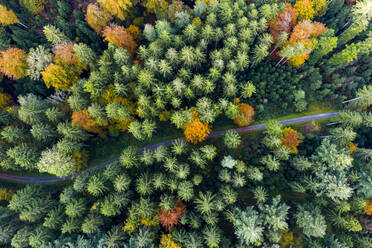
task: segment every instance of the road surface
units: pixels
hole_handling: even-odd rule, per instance
[[[0,179],[20,183],[52,183],[70,180],[72,176],[60,178],[58,177],[28,177],[18,176],[0,173]],[[295,118],[288,119],[279,121],[278,122],[284,125],[292,124],[309,122],[310,121],[331,118],[338,114],[338,112],[330,112],[324,113],[311,115]],[[245,127],[233,128],[232,130],[242,133],[257,130],[262,130],[266,124],[259,124]],[[173,139],[165,141],[156,144],[148,145],[139,149],[143,150],[152,150],[162,145],[167,146],[171,145],[176,139]],[[119,161],[120,157],[115,158],[110,160],[93,167],[88,168],[84,171],[90,171],[99,170],[104,168],[108,165],[114,162]],[[216,131],[211,133],[207,138],[223,136],[227,130],[222,130],[220,131]],[[184,137],[180,139],[185,139]]]

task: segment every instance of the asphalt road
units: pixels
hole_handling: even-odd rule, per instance
[[[56,177],[26,177],[0,173],[0,179],[20,183],[52,183],[70,180],[72,176],[62,178]],[[315,114],[302,117],[294,118],[278,121],[280,123],[284,125],[292,124],[309,122],[310,121],[331,118],[338,114],[338,112],[329,112],[327,113]],[[235,131],[242,133],[256,130],[260,130],[264,128],[266,124],[260,124],[244,127],[234,128]],[[141,148],[141,150],[152,150],[162,145],[167,146],[171,145],[176,139],[173,139],[165,141],[159,143],[146,146]],[[119,161],[119,157],[110,160],[93,167],[86,169],[86,171],[90,171],[99,170],[104,168],[108,165],[116,161]],[[218,137],[224,135],[227,130],[220,131],[216,131],[211,133],[208,138],[214,137]],[[185,139],[184,137],[180,139]]]

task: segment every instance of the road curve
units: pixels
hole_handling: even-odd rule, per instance
[[[0,173],[0,179],[20,183],[53,183],[69,180],[73,177],[71,176],[61,178],[57,177],[26,177]],[[292,124],[309,122],[310,121],[331,118],[338,114],[338,112],[326,112],[328,113],[323,113],[294,118],[287,119],[279,121],[278,122],[284,125]],[[231,129],[241,133],[257,130],[260,130],[264,128],[266,124],[259,124],[250,126],[235,128]],[[162,145],[167,146],[171,145],[176,139],[171,139],[154,144],[150,145],[140,148],[141,151],[146,150],[152,150]],[[119,161],[119,157],[110,160],[93,167],[88,168],[84,171],[90,171],[99,170],[104,168],[108,165],[114,162]],[[227,130],[222,130],[220,131],[216,131],[211,133],[207,138],[218,137],[224,135]],[[179,139],[185,139],[184,137]]]

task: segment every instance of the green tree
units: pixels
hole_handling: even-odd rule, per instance
[[[66,42],[70,41],[69,40],[65,34],[59,29],[52,25],[45,25],[43,29],[44,35],[45,35],[47,40],[53,44],[60,44]]]
[[[259,216],[258,212],[253,209],[253,207],[249,207],[243,211],[239,209],[236,210],[235,221],[233,222],[235,234],[242,245],[248,246],[259,242],[263,240],[263,230],[264,232],[263,222],[262,218]]]
[[[297,210],[296,217],[296,222],[299,227],[303,229],[303,232],[306,236],[311,237],[322,237],[325,235],[326,227],[326,222],[324,217],[321,213],[319,207],[313,205],[307,204],[305,205],[299,205]]]
[[[87,191],[94,196],[98,196],[103,194],[109,190],[108,183],[105,177],[101,174],[97,174],[90,177],[90,178],[88,182]]]
[[[102,216],[98,214],[91,213],[85,218],[81,227],[83,233],[90,234],[96,233],[99,229],[104,223],[104,220]]]
[[[36,80],[40,79],[41,74],[40,73],[51,63],[53,59],[53,55],[51,54],[50,50],[41,45],[40,45],[36,48],[31,48],[28,54],[27,61],[28,66],[27,70],[27,74],[29,75],[31,79]]]
[[[241,143],[241,138],[239,134],[234,130],[227,130],[224,136],[224,144],[230,149],[234,149],[238,147]]]
[[[135,166],[137,167],[139,163],[138,164],[139,156],[137,147],[131,146],[129,146],[123,150],[120,157],[120,161],[123,166],[127,168],[130,168]]]
[[[26,129],[12,126],[7,126],[1,131],[1,135],[3,139],[5,139],[7,142],[15,144],[22,142],[26,142],[27,141],[29,136]]]
[[[51,126],[47,124],[43,124],[39,123],[40,124],[34,124],[30,130],[33,137],[39,142],[46,143],[46,144],[51,143],[57,136],[58,138],[58,134],[55,129]]]
[[[53,146],[53,147],[46,150],[42,152],[41,157],[38,163],[37,164],[37,168],[38,168],[40,172],[45,172],[56,175],[56,176],[60,177],[64,177],[70,175],[75,172],[77,168],[76,161],[72,156],[64,154],[59,151],[56,146]]]
[[[87,203],[85,199],[81,198],[77,199],[72,199],[66,204],[65,211],[66,215],[73,218],[82,217],[86,211],[87,209]]]
[[[35,169],[35,165],[38,161],[40,155],[38,151],[35,147],[30,147],[26,145],[22,144],[11,148],[7,151],[7,155],[12,158],[13,158],[16,164],[21,166],[22,167],[27,170],[30,170]]]
[[[81,127],[79,126],[69,124],[71,123],[66,122],[62,123],[63,122],[59,123],[57,127],[57,131],[61,134],[65,136],[64,137],[73,141],[79,142],[80,141],[84,141],[88,140],[90,135]]]

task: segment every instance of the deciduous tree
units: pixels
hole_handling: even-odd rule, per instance
[[[4,26],[6,26],[11,25],[15,23],[19,23],[19,20],[15,14],[12,10],[7,10],[6,6],[0,5],[0,24]]]
[[[185,136],[188,141],[195,144],[199,142],[201,142],[206,139],[206,137],[210,134],[211,130],[208,124],[207,123],[205,124],[201,122],[199,118],[195,118],[193,122],[187,124],[183,127],[185,128],[184,133]]]
[[[130,0],[97,0],[98,3],[105,9],[113,15],[117,17],[121,20],[125,20],[124,19],[129,8],[133,6],[132,1]]]
[[[297,146],[300,144],[301,140],[299,138],[299,134],[298,136],[297,131],[291,128],[284,128],[283,133],[281,137],[282,144],[288,148],[292,149],[291,150],[291,153],[295,154],[299,153],[298,152]]]
[[[245,103],[240,103],[238,104],[239,112],[237,116],[234,120],[234,124],[235,123],[240,126],[247,126],[251,123],[252,123],[255,112],[252,106],[249,105]]]
[[[6,50],[4,50],[0,51],[0,72],[1,72],[8,77],[12,79],[18,79],[23,78],[27,76],[27,55],[24,50],[18,48],[14,48],[10,47]]]
[[[90,3],[87,7],[86,16],[86,20],[89,25],[99,34],[100,34],[103,29],[112,18],[112,17],[109,12],[99,6],[98,4],[94,3]]]
[[[105,27],[102,34],[106,41],[110,42],[120,47],[127,49],[127,50],[132,56],[134,55],[136,51],[137,45],[134,39],[130,33],[126,31],[125,27],[121,26],[114,25],[110,25]]]

